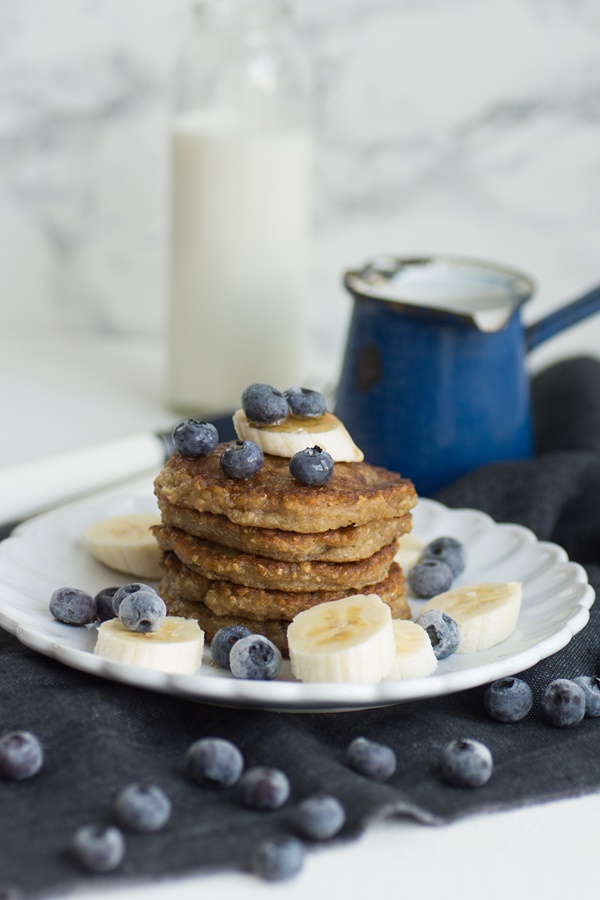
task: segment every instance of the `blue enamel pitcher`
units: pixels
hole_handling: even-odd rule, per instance
[[[413,481],[419,494],[429,495],[468,472],[488,462],[531,457],[533,449],[529,380],[524,356],[532,348],[581,319],[600,310],[600,287],[530,326],[522,326],[520,309],[533,293],[535,284],[527,275],[494,264],[448,256],[422,258],[376,257],[359,270],[347,271],[343,282],[355,301],[334,409],[370,462],[402,473]]]

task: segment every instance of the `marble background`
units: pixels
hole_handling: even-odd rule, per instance
[[[381,251],[402,254],[448,252],[479,256],[523,268],[536,278],[540,289],[524,315],[531,321],[600,281],[600,4],[593,0],[330,0],[296,0],[295,14],[313,69],[316,150],[314,238],[311,277],[311,364],[325,379],[337,371],[350,305],[339,283],[342,271]],[[0,0],[0,327],[136,337],[156,342],[163,340],[165,311],[168,85],[173,60],[190,21],[192,0]],[[575,347],[600,354],[599,316],[536,351],[534,361],[567,354]]]

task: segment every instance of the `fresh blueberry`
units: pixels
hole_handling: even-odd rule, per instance
[[[290,472],[295,479],[304,485],[317,486],[327,483],[332,476],[334,468],[334,461],[330,453],[317,446],[313,446],[297,452],[290,460],[289,465]]]
[[[460,629],[457,622],[447,613],[436,609],[430,609],[421,614],[416,621],[428,634],[435,656],[439,660],[445,659],[457,651],[461,638]]]
[[[251,680],[272,680],[276,678],[281,668],[282,656],[278,648],[267,638],[261,635],[251,634],[238,640],[231,649],[229,658],[231,671],[235,678]]]
[[[315,795],[306,798],[299,804],[295,812],[294,819],[296,826],[302,835],[316,841],[329,839],[338,833],[344,825],[346,817],[344,808],[338,799],[329,795]]]
[[[119,586],[112,586],[103,589],[95,595],[95,599],[97,606],[97,618],[102,622],[115,618],[116,614],[113,604],[113,599],[116,592],[120,589]]]
[[[421,556],[421,560],[430,559],[437,559],[447,564],[452,571],[455,578],[461,575],[466,566],[466,550],[463,544],[459,541],[451,537],[440,537],[428,544],[424,549]]]
[[[120,587],[115,593],[113,597],[113,610],[116,616],[118,615],[121,602],[128,596],[139,591],[143,591],[155,593],[154,588],[142,583],[130,583]]]
[[[20,888],[15,885],[7,884],[0,884],[0,900],[24,900],[24,895]]]
[[[547,686],[541,698],[541,710],[546,721],[556,727],[567,727],[579,724],[582,720],[586,711],[586,700],[583,688],[573,681],[566,679],[556,679]]]
[[[264,455],[262,449],[254,442],[250,440],[239,440],[228,445],[223,451],[220,458],[220,464],[223,471],[228,477],[240,480],[248,479],[257,473],[264,464]]]
[[[302,869],[306,852],[304,846],[298,839],[288,836],[282,836],[261,843],[252,854],[250,866],[254,873],[265,880],[273,882],[287,880],[297,875]]]
[[[314,418],[319,417],[325,414],[327,410],[325,397],[320,392],[301,387],[292,387],[284,392],[291,414],[296,417],[307,417]]]
[[[390,747],[370,740],[364,737],[357,737],[351,741],[346,752],[346,761],[351,768],[368,778],[381,783],[391,777],[396,768],[396,757],[394,752]]]
[[[154,592],[140,590],[125,597],[119,607],[119,618],[123,626],[130,631],[145,633],[156,631],[166,617],[166,606],[163,600]]]
[[[225,788],[230,787],[238,781],[242,773],[244,766],[243,756],[237,746],[225,739],[210,737],[200,739],[193,743],[187,751],[185,761],[187,773],[193,781],[203,786]]]
[[[152,832],[160,830],[167,822],[171,816],[172,804],[166,793],[159,786],[133,783],[122,790],[115,801],[115,812],[120,825],[136,832]]]
[[[486,745],[473,739],[458,739],[450,742],[443,750],[440,762],[441,777],[450,785],[464,787],[479,787],[486,783],[491,776],[493,768],[492,754]]]
[[[274,424],[286,419],[289,411],[287,400],[281,392],[268,384],[256,383],[247,387],[242,394],[242,408],[248,420],[257,424]]]
[[[88,871],[98,873],[111,871],[117,868],[123,860],[125,853],[125,841],[122,833],[118,828],[111,826],[107,827],[100,825],[87,825],[79,828],[75,834],[73,842],[73,849],[80,862]]]
[[[177,425],[172,434],[174,447],[180,454],[190,457],[209,456],[215,449],[218,443],[219,437],[217,429],[213,424],[193,419],[189,419]]]
[[[585,700],[585,717],[596,717],[600,716],[600,678],[593,676],[577,676],[572,680],[583,689]]]
[[[63,587],[54,591],[51,597],[49,608],[53,617],[63,623],[71,625],[86,625],[94,621],[97,615],[97,604],[93,596],[83,590],[67,587]]]
[[[290,791],[290,783],[285,773],[278,769],[265,766],[258,766],[248,769],[242,776],[239,783],[242,802],[248,807],[261,810],[274,809],[281,807],[289,797]]]
[[[504,723],[515,722],[524,718],[531,709],[533,703],[532,690],[524,680],[509,676],[501,679],[489,685],[484,693],[484,705],[489,715],[494,719]]]
[[[42,767],[44,760],[44,751],[38,738],[29,731],[16,731],[5,734],[0,740],[0,777],[12,781],[20,781],[28,779],[37,773]]]
[[[408,578],[410,587],[418,597],[427,599],[447,591],[450,587],[454,577],[451,569],[446,563],[433,559],[427,559],[419,562],[411,569]]]
[[[252,634],[250,630],[244,626],[236,625],[226,626],[218,630],[211,641],[210,649],[213,660],[220,666],[226,669],[230,669],[230,653],[233,646],[237,641]]]

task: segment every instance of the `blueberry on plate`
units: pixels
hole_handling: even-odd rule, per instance
[[[73,849],[77,857],[84,868],[91,872],[99,873],[112,871],[119,866],[125,856],[125,842],[122,832],[114,826],[92,825],[87,825],[79,828],[75,834],[73,841]]]
[[[317,446],[313,446],[297,452],[290,460],[289,469],[293,477],[302,484],[312,486],[317,486],[325,484],[331,479],[334,468],[334,461],[330,453]]]
[[[279,808],[286,802],[290,794],[290,783],[284,772],[276,768],[265,766],[256,766],[246,770],[240,779],[239,784],[241,798],[243,803],[250,808],[263,810]]]
[[[115,813],[120,825],[132,831],[144,833],[158,831],[168,822],[172,811],[172,804],[166,793],[159,786],[133,783],[123,789],[116,798],[114,807]]]
[[[533,702],[531,687],[523,680],[510,676],[501,679],[489,685],[484,693],[484,705],[489,715],[497,721],[505,723],[515,722],[524,718],[531,709]]]
[[[42,768],[44,760],[44,752],[40,741],[33,733],[26,731],[16,731],[5,734],[0,740],[0,777],[12,781],[23,781],[33,776]]]
[[[548,723],[556,727],[569,727],[579,724],[585,715],[586,707],[585,693],[582,687],[573,681],[562,678],[551,681],[546,688],[541,699],[541,708],[543,716]]]
[[[211,655],[214,661],[223,668],[230,669],[230,657],[231,649],[237,641],[252,634],[250,630],[244,626],[238,625],[232,625],[223,627],[217,631],[212,640],[210,645]]]
[[[454,577],[451,569],[445,562],[434,559],[425,559],[413,566],[408,576],[409,585],[418,597],[428,599],[446,591],[450,588]]]
[[[120,587],[113,596],[113,609],[116,617],[118,615],[121,602],[128,596],[139,591],[143,591],[152,593],[156,593],[152,587],[142,583],[129,583]]]
[[[288,402],[282,393],[270,385],[261,383],[254,383],[247,387],[242,394],[242,408],[248,420],[257,424],[275,424],[286,419],[289,411]]]
[[[192,458],[210,455],[217,446],[219,438],[218,432],[214,424],[193,419],[189,419],[178,424],[173,431],[172,436],[174,447],[181,454]]]
[[[262,449],[254,442],[250,440],[238,440],[228,445],[223,451],[220,458],[220,464],[223,471],[228,477],[240,480],[247,480],[258,472],[264,464],[264,455]]]
[[[584,693],[585,701],[585,717],[596,717],[600,716],[600,678],[593,676],[578,676],[573,678],[573,682],[581,687]]]
[[[484,744],[475,740],[466,738],[451,741],[444,749],[440,761],[440,769],[443,780],[452,786],[467,787],[479,787],[486,783],[491,776],[493,769],[493,759],[489,748]]]
[[[226,739],[215,737],[208,737],[197,740],[189,747],[185,759],[186,770],[191,779],[202,786],[224,788],[230,787],[238,781],[244,769],[244,762],[242,754],[236,745]]]
[[[84,590],[67,587],[61,587],[54,591],[51,597],[49,608],[53,617],[64,624],[75,625],[84,625],[92,623],[97,617],[97,604],[95,598]]]
[[[119,618],[123,626],[128,630],[141,633],[155,632],[166,618],[166,606],[163,600],[154,592],[140,590],[125,597],[119,607]]]
[[[317,391],[301,387],[293,387],[283,392],[290,410],[293,416],[302,418],[306,417],[313,418],[319,417],[325,414],[327,410],[326,401],[324,395]]]
[[[351,741],[346,752],[346,761],[349,766],[359,773],[372,780],[379,782],[385,781],[392,776],[396,768],[396,755],[390,747],[370,740],[364,737],[357,737]]]
[[[287,880],[297,875],[302,869],[306,852],[304,846],[298,839],[288,836],[282,836],[260,843],[251,856],[250,867],[255,874],[267,881],[274,882]]]
[[[114,609],[113,600],[115,593],[120,589],[119,586],[112,586],[103,589],[96,594],[95,598],[97,606],[97,617],[100,622],[107,621],[116,617],[117,614]]]
[[[455,653],[460,644],[461,638],[460,629],[457,622],[447,613],[441,610],[431,609],[422,613],[416,620],[416,624],[420,625],[428,634],[436,659],[442,660]]]
[[[346,816],[344,808],[338,799],[330,795],[311,795],[300,802],[294,814],[294,822],[298,830],[303,836],[316,841],[327,840],[338,834],[345,822]]]
[[[440,537],[429,543],[424,549],[422,553],[421,559],[437,559],[447,564],[452,571],[455,578],[461,575],[466,566],[466,550],[463,544],[459,541],[451,537]]]
[[[233,675],[238,679],[257,680],[272,680],[276,678],[281,668],[282,656],[278,648],[266,637],[252,633],[238,640],[231,649],[229,657],[230,669]]]

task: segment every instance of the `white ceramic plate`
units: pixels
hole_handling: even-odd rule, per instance
[[[515,524],[496,524],[486,515],[473,510],[452,510],[432,501],[421,499],[414,513],[414,533],[425,542],[446,534],[462,540],[468,550],[468,568],[454,586],[485,581],[520,581],[523,585],[523,604],[516,632],[502,644],[481,653],[453,656],[441,662],[435,675],[423,679],[386,681],[375,685],[337,684],[303,684],[293,679],[286,661],[276,682],[241,681],[211,664],[208,650],[199,673],[193,676],[175,676],[105,660],[94,655],[95,629],[66,626],[53,620],[47,608],[52,591],[60,586],[80,587],[94,594],[103,587],[131,581],[98,563],[90,556],[82,538],[86,525],[105,517],[128,512],[154,511],[156,507],[149,482],[137,482],[117,491],[99,495],[95,500],[71,504],[24,524],[13,536],[0,544],[0,625],[16,635],[26,646],[79,670],[132,685],[211,704],[297,711],[325,711],[382,706],[464,690],[523,670],[563,648],[587,623],[594,596],[583,567],[569,561],[564,550],[555,544],[539,542],[529,530]],[[423,603],[411,599],[414,614]]]

